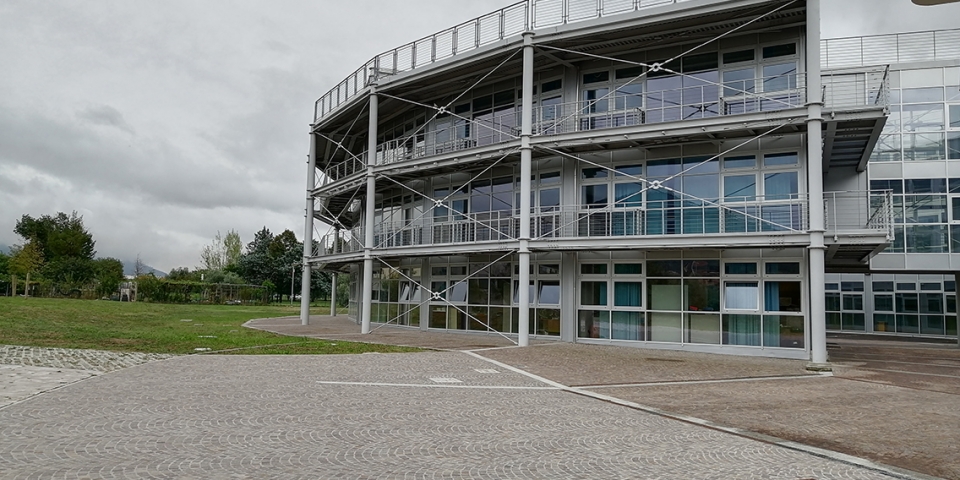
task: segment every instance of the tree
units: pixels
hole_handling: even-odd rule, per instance
[[[229,269],[237,265],[242,254],[243,247],[240,235],[234,230],[230,230],[223,239],[224,253],[224,269]]]
[[[256,233],[253,240],[247,246],[246,252],[238,259],[237,272],[251,284],[262,284],[266,281],[271,280],[274,268],[270,253],[270,246],[273,241],[274,237],[270,230],[265,227]]]
[[[182,281],[201,282],[201,274],[199,270],[191,271],[186,267],[179,267],[170,270],[166,277],[167,280],[172,281]]]
[[[202,268],[210,272],[224,270],[237,264],[242,253],[242,245],[240,235],[234,230],[229,230],[225,236],[221,236],[220,232],[218,231],[212,243],[203,247],[201,255]]]
[[[62,212],[58,212],[56,216],[44,215],[37,219],[25,214],[16,224],[14,232],[32,243],[36,243],[44,259],[49,262],[69,257],[93,260],[96,253],[94,249],[95,243],[92,236],[83,225],[82,218],[75,211],[69,216]]]
[[[108,296],[116,292],[124,278],[123,267],[123,263],[119,260],[115,258],[100,258],[93,261],[94,274],[97,281],[97,293],[101,296]]]
[[[139,253],[138,252],[134,265],[134,278],[138,278],[146,274],[146,266],[142,261]]]
[[[94,269],[91,263],[96,252],[93,237],[84,227],[82,217],[75,212],[69,215],[59,211],[55,216],[44,215],[38,218],[24,214],[15,226],[14,231],[40,251],[44,265],[40,273],[45,279],[53,282],[60,288],[70,289],[89,282],[94,279]]]
[[[29,287],[31,274],[37,273],[43,265],[44,261],[43,254],[38,242],[32,241],[26,244],[14,247],[12,256],[9,261],[9,268],[14,275],[25,275],[26,279],[25,291],[25,295],[29,297]],[[14,279],[14,295],[16,292],[16,285]]]

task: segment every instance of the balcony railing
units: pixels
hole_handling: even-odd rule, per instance
[[[821,41],[821,64],[823,68],[857,67],[940,60],[952,60],[960,57],[960,29],[916,32],[881,35],[828,39]]]
[[[325,179],[331,181],[337,181],[346,178],[359,172],[365,171],[367,154],[364,152],[356,157],[349,156],[342,161],[331,165],[324,170],[325,174]]]
[[[824,108],[833,110],[850,109],[861,107],[888,107],[890,91],[889,80],[889,66],[882,66],[871,69],[841,70],[826,73],[822,78]]]
[[[824,192],[825,227],[828,232],[832,233],[844,231],[867,230],[885,232],[889,239],[893,239],[894,214],[892,192],[888,190],[875,190],[871,191],[854,191]]]
[[[809,229],[809,204],[806,194],[736,197],[720,201],[674,200],[659,202],[660,208],[639,207],[590,209],[578,206],[537,208],[531,210],[531,237],[535,240],[640,238],[650,237],[667,238],[679,236],[740,235],[803,233]],[[374,249],[421,246],[512,242],[519,237],[520,218],[517,211],[473,213],[470,218],[440,221],[427,217],[416,221],[382,222],[374,226]],[[893,214],[892,197],[889,191],[848,191],[824,193],[826,229],[829,234],[876,232],[892,237]],[[362,252],[363,227],[341,234],[338,253]],[[330,235],[321,240],[320,256],[333,254],[334,237]]]
[[[319,121],[327,115],[355,97],[371,82],[383,76],[410,71],[430,65],[438,61],[457,56],[530,30],[568,24],[665,5],[679,3],[687,0],[525,0],[375,56],[315,102],[315,121]]]

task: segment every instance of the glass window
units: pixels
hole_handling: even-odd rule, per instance
[[[731,201],[751,201],[755,200],[756,190],[756,179],[755,175],[728,175],[723,177],[724,189],[724,198]]]
[[[918,313],[919,309],[919,299],[917,293],[897,293],[895,296],[895,305],[897,313]]]
[[[693,311],[716,312],[720,310],[720,283],[719,279],[686,279],[684,282],[684,309]]]
[[[874,292],[894,292],[894,283],[891,281],[876,281],[872,283],[872,288]]]
[[[609,72],[605,71],[601,72],[588,73],[583,75],[583,82],[584,84],[601,82],[605,82],[609,80]]]
[[[764,175],[764,192],[766,200],[785,199],[794,199],[799,192],[798,172],[779,172]]]
[[[618,263],[614,265],[614,273],[618,275],[637,275],[642,274],[642,264],[636,263],[632,263],[626,264]]]
[[[726,314],[723,317],[723,343],[733,345],[743,345],[760,346],[761,319],[760,315]]]
[[[604,168],[595,167],[597,168],[586,168],[582,169],[582,179],[592,179],[607,178],[608,174],[608,170]]]
[[[539,304],[542,305],[546,304],[555,305],[559,304],[560,300],[560,288],[559,281],[539,281]]]
[[[725,274],[730,275],[756,275],[758,270],[757,268],[757,264],[753,262],[740,262],[736,263],[726,263],[724,267]]]
[[[607,189],[607,185],[584,185],[582,188],[582,205],[591,208],[599,208],[606,207],[608,202]]]
[[[764,307],[766,311],[795,312],[801,311],[802,302],[801,299],[801,282],[785,282],[781,281],[771,282],[765,282],[764,293]]]
[[[726,157],[724,160],[724,168],[730,169],[731,168],[752,168],[756,167],[756,157],[752,155],[748,156],[742,156]]]
[[[927,88],[908,88],[902,90],[902,103],[936,102],[940,102],[943,101],[943,87],[929,87]]]
[[[769,262],[765,264],[765,272],[769,275],[800,275],[800,266],[799,262]]]
[[[763,47],[762,50],[762,54],[763,58],[773,58],[782,56],[795,55],[796,53],[796,43],[786,44]]]
[[[727,282],[724,286],[724,306],[726,309],[747,310],[757,310],[759,307],[759,288],[757,282]]]
[[[726,64],[737,63],[742,62],[753,61],[755,57],[755,52],[752,48],[747,50],[743,50],[731,52],[727,52],[722,55],[723,63]]]
[[[733,97],[755,93],[755,78],[756,74],[754,68],[744,68],[742,69],[724,71],[722,75],[724,86],[724,97]]]
[[[949,115],[949,128],[960,128],[960,105],[948,105]]]
[[[681,276],[682,268],[682,262],[678,260],[650,260],[647,262],[648,274],[649,277],[677,277]]]
[[[602,306],[607,305],[607,282],[603,281],[583,281],[581,284],[581,305],[598,305]]]
[[[637,207],[642,206],[642,184],[635,182],[631,182],[629,183],[618,183],[614,185],[615,201],[615,207],[621,208],[630,207]]]
[[[795,62],[771,65],[765,65],[763,68],[763,86],[764,92],[773,92],[796,88],[796,72],[797,68]]]
[[[642,282],[614,282],[614,306],[622,306],[637,307],[641,306]]]
[[[843,310],[854,310],[856,311],[863,310],[863,295],[855,294],[845,294],[842,296]]]
[[[798,154],[794,152],[790,153],[770,154],[764,155],[764,165],[767,166],[790,165],[794,165],[798,164]]]
[[[864,291],[864,282],[854,281],[848,281],[844,282],[841,282],[841,291],[848,292],[860,292]]]
[[[638,176],[642,174],[642,165],[622,165],[615,168],[617,176],[624,176],[629,175]]]
[[[874,310],[879,311],[894,311],[894,306],[893,295],[874,295]]]
[[[581,264],[581,274],[588,275],[603,275],[607,274],[608,269],[606,264]]]
[[[825,296],[825,311],[841,311],[841,294],[834,292],[828,292]]]

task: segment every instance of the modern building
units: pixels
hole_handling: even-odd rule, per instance
[[[316,239],[316,251],[305,245],[305,264],[350,276],[350,312],[365,333],[382,324],[500,334],[526,346],[532,336],[578,342],[805,359],[826,362],[826,329],[949,335],[956,332],[953,272],[960,259],[960,236],[951,244],[954,186],[960,199],[960,171],[948,159],[958,156],[960,123],[958,86],[958,32],[922,33],[937,40],[938,49],[911,35],[821,41],[819,0],[527,0],[374,57],[316,102],[310,137],[305,232]],[[940,310],[931,312],[933,293],[940,299]]]

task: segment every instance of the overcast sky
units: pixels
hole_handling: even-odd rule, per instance
[[[312,119],[313,101],[375,54],[510,4],[492,0],[306,0],[262,1],[166,0],[159,2],[117,0],[71,1],[3,0],[0,4],[0,137],[0,245],[22,243],[12,230],[22,214],[37,216],[77,210],[97,242],[98,255],[133,260],[139,253],[143,261],[161,270],[198,266],[201,248],[219,231],[237,230],[246,244],[263,225],[275,233],[290,228],[302,237],[308,125]],[[824,0],[824,37],[957,27],[960,4],[937,7],[915,7],[907,0]]]

